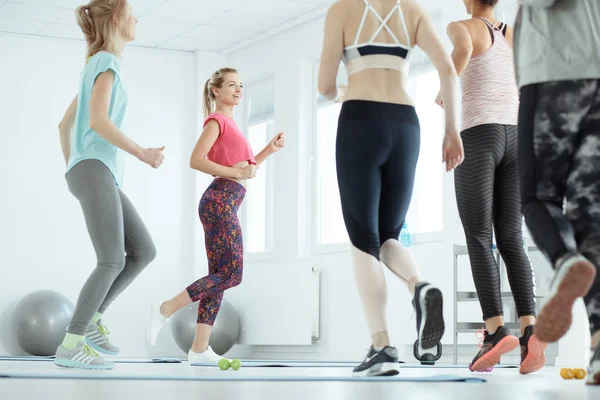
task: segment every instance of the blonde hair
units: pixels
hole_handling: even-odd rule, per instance
[[[212,89],[215,88],[221,89],[225,80],[225,75],[228,73],[238,73],[237,69],[229,68],[221,68],[213,73],[211,77],[206,82],[204,86],[204,118],[206,119],[214,110],[216,103],[214,93]]]
[[[120,24],[122,24],[129,10],[127,0],[92,0],[86,5],[79,6],[76,10],[76,16],[77,22],[84,34],[86,39],[88,50],[87,57],[90,57],[102,50],[107,51],[117,56],[121,55],[124,44],[120,31]]]

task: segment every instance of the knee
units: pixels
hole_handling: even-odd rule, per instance
[[[380,247],[379,242],[375,243],[374,242],[362,241],[357,241],[351,240],[352,245],[361,251],[370,255],[374,257],[379,261],[380,259]]]
[[[228,282],[229,283],[228,287],[231,288],[235,287],[240,285],[242,281],[243,275],[240,270],[240,273],[233,274],[230,278]]]
[[[377,231],[375,222],[364,220],[365,221],[360,221],[345,214],[344,219],[351,244],[356,248],[363,252],[371,255],[379,261],[379,254],[381,245],[378,231]]]
[[[396,230],[387,232],[380,231],[379,234],[378,242],[380,243],[380,250],[382,250],[388,247],[397,245],[396,244],[396,243],[400,243],[399,241],[400,233],[400,229]]]
[[[524,197],[524,195],[521,199],[521,212],[525,218],[526,220],[536,201],[536,198],[530,196]]]
[[[152,242],[151,244],[145,247],[141,252],[141,257],[145,263],[146,264],[148,264],[155,260],[155,259],[157,255],[157,251],[156,247]]]
[[[381,248],[381,244],[379,239],[379,235],[373,232],[365,232],[367,231],[358,233],[354,232],[349,234],[351,244],[356,248],[361,251],[365,253],[369,254],[379,260],[379,256]]]
[[[474,251],[483,250],[488,251],[491,247],[492,241],[492,237],[491,233],[483,232],[466,232],[466,240],[468,248],[470,253]]]
[[[121,260],[99,260],[98,263],[98,267],[109,272],[112,275],[116,276],[120,274],[123,270],[125,265],[125,260],[124,258]]]
[[[510,257],[514,254],[514,250],[519,250],[524,251],[521,247],[523,244],[523,239],[520,231],[515,234],[507,234],[503,235],[499,234],[496,238],[496,244],[499,251],[503,258]]]
[[[149,244],[141,248],[137,249],[134,253],[129,255],[131,257],[139,264],[146,266],[151,263],[155,259],[157,255],[157,251],[155,246],[153,243],[149,243]]]

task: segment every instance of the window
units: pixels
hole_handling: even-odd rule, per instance
[[[342,216],[335,161],[335,146],[338,116],[341,108],[341,104],[322,101],[317,109],[316,122],[317,143],[316,148],[316,182],[317,186],[316,219],[317,223],[316,232],[316,245],[327,245],[348,242],[348,236]]]
[[[421,131],[421,146],[412,200],[406,221],[411,234],[420,234],[441,231],[443,226],[442,216],[443,202],[443,167],[441,161],[441,148],[444,125],[443,110],[433,103],[439,89],[439,79],[436,71],[429,68],[417,69],[417,74],[409,78],[409,93],[415,104],[420,121]],[[317,246],[340,244],[349,241],[342,215],[337,181],[335,161],[335,145],[338,115],[342,106],[319,97],[316,103],[315,128],[315,181],[316,185],[315,198],[315,241]]]
[[[247,194],[244,202],[243,219],[244,245],[246,253],[266,253],[272,251],[273,169],[271,165],[273,161],[269,159],[260,166],[256,177],[247,181]],[[248,99],[247,116],[247,136],[252,149],[257,154],[263,149],[274,135],[274,96],[272,83],[263,82],[251,86],[245,93]]]
[[[415,104],[420,123],[421,133],[421,147],[418,161],[412,200],[407,219],[408,230],[412,233],[419,233],[440,232],[443,228],[443,166],[441,162],[441,150],[444,126],[444,117],[443,110],[435,104],[434,100],[439,91],[439,80],[437,71],[435,70],[419,74],[409,79],[408,91]]]

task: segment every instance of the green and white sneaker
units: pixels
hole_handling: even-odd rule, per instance
[[[103,358],[89,346],[82,341],[78,345],[75,349],[69,350],[60,345],[57,350],[54,362],[57,366],[69,368],[76,368],[98,370],[108,370],[114,368],[114,363]]]
[[[108,336],[110,332],[105,325],[103,325],[101,319],[96,324],[92,324],[89,326],[85,336],[86,344],[93,348],[95,350],[104,354],[111,355],[115,355],[119,353],[120,349],[109,341]]]

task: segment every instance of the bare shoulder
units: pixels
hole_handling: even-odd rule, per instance
[[[471,22],[468,20],[462,20],[458,21],[454,21],[449,23],[446,30],[448,33],[452,32],[465,31],[469,31],[470,26],[469,22]]]
[[[450,27],[451,25],[456,29],[461,28],[469,30],[473,27],[475,26],[475,21],[472,19],[467,19],[465,20],[460,20],[452,22],[447,26]]]
[[[345,15],[350,7],[352,7],[355,0],[336,0],[336,1],[332,3],[327,12],[329,16],[336,17],[341,17]]]
[[[429,18],[429,15],[425,9],[420,5],[418,0],[401,0],[401,6],[409,31],[413,37],[417,37],[419,32],[419,28],[422,26],[423,22]]]
[[[418,1],[414,0],[401,0],[401,7],[404,14],[408,15],[411,19],[417,17],[415,18],[420,18],[427,14],[426,10],[420,5]]]

